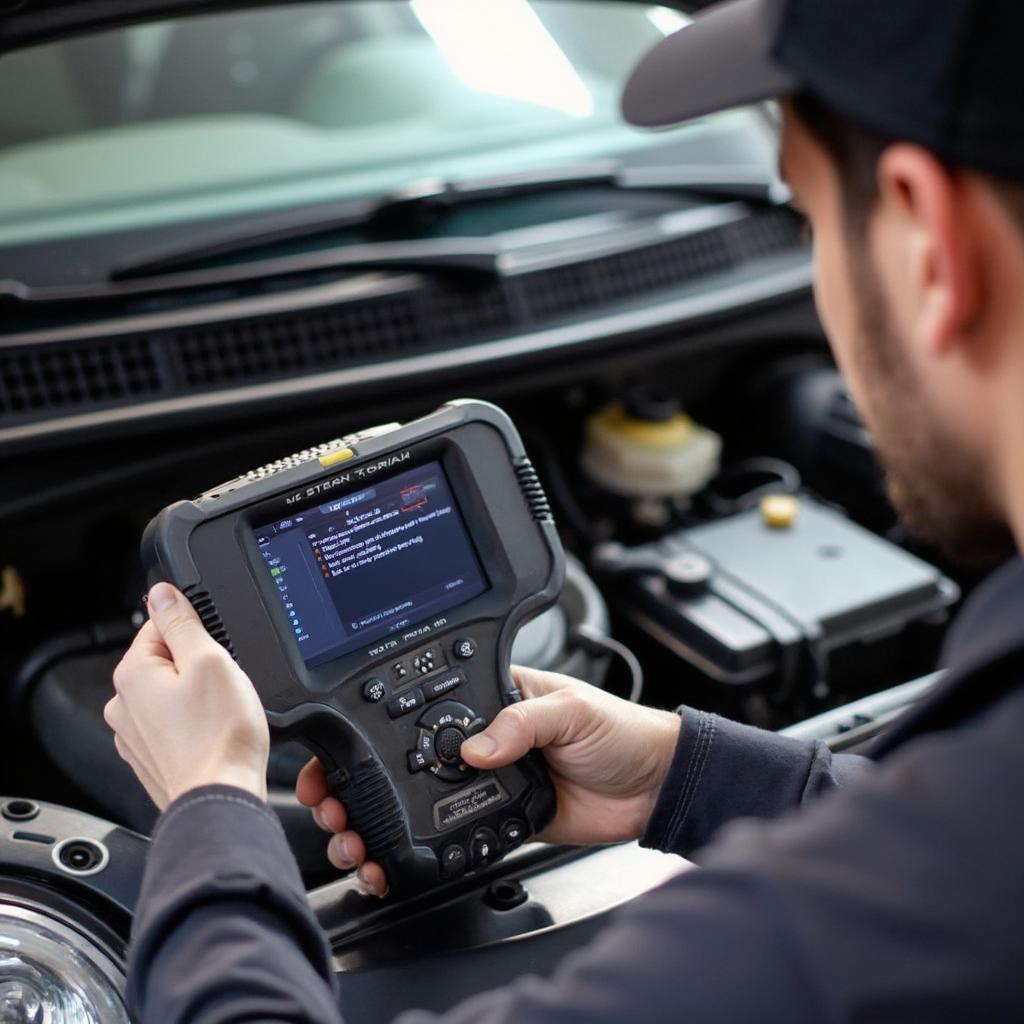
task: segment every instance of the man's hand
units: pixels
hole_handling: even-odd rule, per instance
[[[552,843],[585,844],[612,843],[637,838],[643,831],[669,767],[679,734],[680,718],[672,713],[634,705],[564,675],[514,667],[513,676],[525,700],[502,710],[488,728],[465,742],[460,752],[469,765],[488,770],[514,762],[534,747],[543,750],[557,794],[557,815],[540,839]],[[317,824],[334,834],[328,844],[328,858],[340,869],[358,868],[362,884],[378,894],[386,893],[387,881],[379,865],[365,861],[366,849],[359,835],[347,829],[346,811],[338,800],[328,795],[323,766],[316,758],[307,764],[297,780],[297,798],[312,809]]]
[[[250,681],[225,650],[209,636],[188,600],[170,584],[159,583],[149,592],[148,607],[150,615],[112,675],[116,696],[106,705],[103,716],[115,733],[115,745],[122,758],[127,761],[158,808],[164,810],[176,797],[193,788],[216,783],[237,786],[265,799],[269,733],[264,712]]]

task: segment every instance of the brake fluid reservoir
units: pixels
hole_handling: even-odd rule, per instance
[[[719,435],[697,424],[682,412],[676,400],[644,393],[630,395],[625,401],[608,404],[587,420],[581,463],[584,473],[603,489],[620,496],[637,499],[686,499],[703,489],[718,471],[722,441]]]

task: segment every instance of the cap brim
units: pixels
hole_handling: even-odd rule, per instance
[[[693,23],[668,36],[645,55],[628,80],[622,98],[622,113],[628,122],[641,127],[668,126],[730,108],[789,94],[799,88],[796,80],[771,57],[782,4],[768,0],[728,0],[697,16]]]

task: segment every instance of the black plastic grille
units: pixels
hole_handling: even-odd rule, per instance
[[[728,250],[719,234],[708,233],[661,243],[638,250],[619,253],[564,267],[524,275],[522,279],[526,304],[535,320],[564,315],[659,289],[711,272],[727,269],[731,262]]]
[[[422,347],[423,342],[412,296],[402,295],[376,301],[230,322],[213,327],[205,325],[169,333],[164,341],[180,366],[184,384],[189,388],[204,388],[297,374],[390,355]]]
[[[207,591],[188,589],[185,592],[202,622],[208,633],[234,657],[233,644],[212,598]]]
[[[556,317],[646,294],[729,268],[747,260],[792,247],[799,241],[799,230],[793,215],[785,210],[765,212],[725,226],[641,248],[525,275],[521,279],[525,303],[535,321]]]
[[[402,812],[393,786],[387,774],[376,760],[371,758],[359,764],[346,779],[339,778],[343,773],[336,772],[327,777],[329,787],[345,804],[353,828],[359,832],[371,856],[379,858],[393,851],[402,840],[405,830]]]
[[[764,211],[723,227],[637,249],[491,282],[452,283],[428,279],[419,290],[304,310],[127,336],[0,349],[0,421],[21,421],[202,391],[298,376],[460,346],[503,336],[677,286],[773,252],[791,249],[798,244],[798,221],[786,210]]]
[[[778,209],[765,212],[725,226],[721,230],[721,238],[729,253],[733,264],[789,249],[801,243],[801,223],[789,209]]]
[[[516,473],[520,486],[533,518],[540,522],[553,522],[552,510],[539,478],[528,457],[523,456],[516,459],[514,464]]]
[[[0,352],[0,414],[52,413],[86,405],[106,404],[158,395],[163,389],[164,383],[153,348],[145,337],[93,343],[81,342],[68,345],[48,345]]]

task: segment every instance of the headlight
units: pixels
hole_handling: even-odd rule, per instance
[[[71,925],[38,909],[0,904],[0,1024],[128,1024],[128,1017],[122,997],[123,975],[119,966],[97,943]]]

